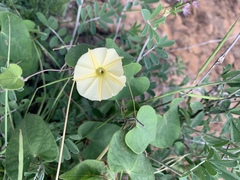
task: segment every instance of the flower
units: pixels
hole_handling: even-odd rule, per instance
[[[183,8],[182,10],[184,15],[184,16],[188,16],[190,13],[190,4],[188,2]]]
[[[125,85],[126,81],[126,76],[125,78],[122,65],[122,61],[121,61],[123,57],[119,57],[115,49],[100,48],[96,48],[92,50],[88,49],[88,52],[82,55],[79,59],[75,67],[74,74],[74,81],[76,81],[77,86],[77,90],[79,94],[86,98],[90,100],[95,100],[99,101],[107,99],[118,94],[122,90]]]
[[[191,10],[191,6],[189,5],[191,5],[196,8],[198,8],[198,1],[196,0],[188,1],[190,0],[182,0],[182,3],[185,4],[182,10],[183,14],[185,15],[183,16],[188,16],[189,15]],[[179,1],[181,0],[176,0]]]

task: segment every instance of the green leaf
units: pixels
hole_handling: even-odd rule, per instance
[[[178,110],[178,104],[184,99],[180,98],[177,98],[172,101],[170,105],[170,109],[165,113],[163,117],[159,115],[158,118],[157,131],[156,140],[153,142],[151,144],[157,147],[162,148],[166,148],[172,146],[175,140],[177,140],[179,137],[181,128],[180,125]]]
[[[148,11],[150,10],[144,9],[141,10],[142,14],[142,15],[145,21],[149,20],[151,16],[151,13]]]
[[[191,109],[194,111],[202,110],[204,108],[202,103],[197,101],[196,102],[192,102],[190,105]]]
[[[21,67],[16,64],[10,64],[4,72],[0,74],[0,86],[4,89],[9,89],[14,90],[22,88],[24,85],[24,83],[21,76],[22,75],[22,71]]]
[[[58,28],[58,22],[54,17],[50,16],[48,20],[49,27],[53,29],[53,30],[57,30]]]
[[[66,139],[65,142],[66,145],[69,150],[74,154],[78,154],[79,153],[79,149],[78,148],[71,139]]]
[[[219,172],[219,174],[218,172],[219,176],[226,180],[239,180],[239,177],[235,174],[227,170],[226,171],[226,166],[222,166],[215,164],[211,164],[213,165],[215,170]]]
[[[201,112],[197,114],[194,118],[191,123],[191,127],[193,127],[194,128],[203,124],[204,118],[205,113],[202,111]]]
[[[141,70],[141,65],[138,63],[132,63],[127,65],[126,65],[123,67],[125,76],[126,76],[127,81],[126,86],[118,93],[119,94],[110,99],[113,100],[117,100],[119,99],[131,97],[131,91],[133,96],[134,97],[142,94],[146,91],[147,91],[150,85],[150,82],[148,78],[146,77],[136,77],[136,78],[133,76]]]
[[[151,62],[149,58],[145,57],[143,57],[143,60],[146,68],[149,69],[151,68]]]
[[[5,67],[7,59],[8,59],[8,50],[10,49],[10,57],[11,63],[13,63],[17,64],[22,68],[23,72],[23,76],[26,76],[33,73],[37,71],[38,65],[38,55],[41,57],[41,52],[37,55],[35,45],[34,47],[33,41],[28,31],[28,29],[22,19],[15,15],[9,12],[0,12],[0,28],[1,26],[0,35],[0,67]],[[10,47],[9,46],[10,43]]]
[[[147,33],[149,28],[149,24],[145,24],[145,25],[142,31],[140,36],[144,37],[144,35],[145,37]]]
[[[49,26],[47,18],[40,12],[37,12],[36,14],[38,18],[41,22],[42,23],[46,26],[48,27]]]
[[[95,16],[98,16],[99,14],[99,3],[98,2],[94,2],[94,12]]]
[[[157,28],[160,24],[164,24],[166,19],[166,17],[162,17],[160,18],[156,19],[158,20],[153,21],[152,25],[153,23],[153,27]]]
[[[50,39],[50,43],[49,44],[51,48],[53,48],[57,46],[58,40],[57,36],[54,36]]]
[[[212,167],[212,165],[208,162],[207,161],[203,163],[203,165],[206,169],[208,173],[212,176],[215,176],[219,173],[214,169],[216,168]]]
[[[125,137],[126,131],[124,130],[118,130],[113,136],[109,146],[108,157],[108,164],[110,169],[114,172],[119,172],[124,171],[129,175],[131,179],[141,179],[154,180],[154,173],[151,164],[144,154],[140,154],[138,155],[131,151],[131,150],[125,143]]]
[[[168,59],[168,55],[166,51],[163,49],[155,49],[156,53],[157,51],[158,56],[164,59]]]
[[[162,8],[162,4],[159,4],[156,8],[151,15],[149,19],[151,20],[152,19],[156,17],[160,12]]]
[[[84,123],[79,127],[78,132],[78,134],[84,138],[86,138],[89,140],[88,145],[85,149],[83,149],[81,153],[84,158],[87,159],[94,159],[98,157],[99,155],[103,150],[109,143],[113,135],[116,131],[120,129],[120,127],[116,125],[107,123],[105,124],[102,122],[97,122],[89,121]]]
[[[172,40],[167,40],[168,37],[166,36],[162,37],[164,38],[160,38],[160,40],[157,44],[157,46],[162,48],[163,47],[167,47],[171,46],[176,42]]]
[[[67,64],[68,65],[72,67],[76,67],[75,66],[79,58],[84,54],[88,52],[88,49],[93,49],[94,47],[94,46],[86,44],[80,44],[76,46],[71,48],[68,52],[65,57],[65,60]]]
[[[228,144],[229,141],[228,140],[224,140],[216,137],[206,135],[204,136],[203,137],[204,141],[205,141],[211,145],[216,146],[214,147],[223,146],[227,144]]]
[[[137,114],[137,120],[143,124],[136,122],[136,126],[126,134],[125,141],[129,148],[134,152],[138,154],[142,153],[150,143],[154,141],[156,137],[157,118],[155,110],[150,106],[149,105],[143,106],[139,109],[139,110]]]
[[[238,164],[237,160],[209,160],[209,162],[216,165],[220,165],[226,167],[236,167]]]
[[[232,118],[230,122],[231,126],[230,125],[231,129],[230,129],[231,131],[231,138],[233,142],[240,142],[240,126],[239,119],[235,118]]]
[[[85,160],[70,170],[61,175],[60,174],[60,179],[67,180],[77,180],[81,179],[94,180],[99,180],[114,179],[114,173],[111,172],[104,163],[104,162],[96,160]]]
[[[22,131],[23,139],[23,143],[24,165],[23,170],[24,172],[28,171],[28,167],[34,158],[42,159],[48,162],[54,161],[58,155],[58,147],[54,138],[48,126],[41,117],[33,114],[28,114],[21,123],[19,127],[15,130],[10,140],[6,150],[6,171],[8,175],[11,179],[17,179],[18,175],[19,143],[19,129],[23,130]],[[34,163],[36,163],[37,159],[36,160]]]

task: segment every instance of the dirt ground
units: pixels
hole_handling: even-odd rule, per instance
[[[174,46],[166,49],[170,56],[170,58],[174,58],[179,55],[184,61],[187,66],[186,73],[190,78],[190,84],[192,83],[201,67],[217,46],[221,39],[223,38],[234,23],[240,14],[240,0],[198,0],[199,7],[197,9],[193,9],[192,13],[186,17],[181,13],[177,16],[169,15],[165,24],[160,26],[160,32],[163,36],[167,35],[169,39],[172,39],[176,41]],[[224,66],[231,63],[234,69],[240,69],[240,38],[227,56],[222,65],[213,70],[210,75],[210,80],[214,82],[221,73]],[[240,20],[234,30],[220,51],[209,65],[207,69],[211,67],[212,65],[229,46],[235,38],[240,32]],[[124,21],[125,27],[135,21],[142,22],[141,13],[127,13],[127,17]],[[220,132],[219,131],[224,122],[217,124],[213,124],[211,127],[211,131],[216,133],[217,136]],[[162,0],[161,2],[165,7],[172,3],[176,3],[176,0]],[[180,81],[182,81],[182,77],[172,77]],[[122,0],[123,4],[127,0]]]
[[[181,56],[186,63],[188,63],[187,74],[188,72],[190,77],[194,77],[203,64],[211,54],[214,50],[218,44],[220,39],[222,39],[240,14],[240,0],[210,0],[199,0],[199,9],[193,9],[193,13],[187,17],[181,16],[172,16],[168,18],[165,26],[163,26],[163,31],[168,35],[170,39],[176,40],[176,44],[169,51],[175,55]],[[234,47],[228,55],[224,61],[223,66],[227,64],[232,64],[235,68],[240,69],[240,63],[237,62],[240,60],[240,40]],[[230,37],[224,46],[214,59],[214,62],[222,54],[231,43],[240,31],[240,23],[239,21],[235,28]],[[218,67],[212,74],[213,78],[216,74],[220,74],[222,70],[222,67]]]
[[[240,14],[240,0],[198,0],[199,8],[193,8],[192,13],[186,17],[181,14],[176,16],[170,15],[167,19],[165,24],[160,26],[160,32],[163,36],[168,35],[169,39],[172,39],[176,41],[175,45],[172,47],[167,49],[167,52],[175,56],[180,56],[184,61],[187,65],[187,70],[186,72],[193,81],[198,71],[217,46],[219,42],[225,35]],[[222,67],[217,68],[210,74],[213,79],[222,72],[222,68],[225,64],[232,64],[234,68],[240,69],[240,63],[238,63],[240,56],[240,39],[228,55],[225,60]],[[209,69],[212,63],[216,61],[218,57],[222,54],[231,43],[240,31],[240,23],[239,21],[234,30],[224,46],[209,66]],[[141,21],[141,13],[127,13],[127,17],[124,21],[124,25],[130,24],[136,20]],[[169,6],[169,4],[176,3],[176,0],[165,0],[160,2],[165,6]],[[123,4],[127,1],[126,0],[122,0]]]

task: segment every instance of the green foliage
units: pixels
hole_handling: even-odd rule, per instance
[[[38,65],[38,57],[34,43],[32,40],[27,28],[23,22],[23,20],[17,16],[12,13],[8,12],[0,12],[0,25],[1,29],[0,36],[0,63],[1,67],[4,67],[7,60],[9,58],[11,61],[11,63],[18,63],[19,65],[23,70],[23,76],[28,75],[34,72],[36,72]],[[10,50],[10,55],[8,58],[8,56],[9,48]],[[10,43],[10,47],[9,46]]]
[[[227,65],[217,80],[210,82],[206,78],[210,74],[203,75],[210,62],[223,45],[230,33],[236,25],[237,21],[231,28],[222,41],[196,75],[196,78],[191,87],[183,60],[179,57],[173,59],[168,54],[166,50],[176,42],[160,34],[159,27],[163,26],[168,16],[182,11],[184,4],[180,1],[174,5],[165,7],[156,0],[133,1],[123,5],[118,0],[100,1],[75,1],[57,0],[41,1],[31,0],[27,3],[22,0],[13,1],[2,1],[0,5],[0,87],[0,113],[1,117],[0,126],[0,179],[62,179],[66,180],[81,179],[192,179],[239,179],[239,168],[240,128],[239,117],[240,113],[239,98],[240,71],[236,69],[232,70],[232,65]],[[97,47],[113,48],[122,59],[122,63],[126,84],[118,94],[107,100],[99,102],[88,100],[78,94],[72,80],[72,74],[77,61],[84,54]],[[143,16],[143,23],[131,22],[128,29],[123,21],[131,13],[135,13],[136,5]],[[172,75],[177,75],[182,80],[174,81]],[[212,129],[218,125],[218,134]],[[205,77],[197,82],[201,74]],[[220,65],[219,60],[214,65]],[[197,87],[198,93],[194,93]]]
[[[41,159],[47,162],[50,162],[56,159],[58,155],[58,147],[53,136],[51,132],[41,117],[33,114],[29,114],[23,119],[18,128],[14,129],[13,135],[9,142],[8,147],[6,151],[6,171],[8,175],[11,179],[17,179],[18,169],[20,163],[24,163],[23,172],[27,172],[31,164],[36,157],[40,163]],[[20,158],[19,157],[19,137],[20,139],[19,133],[20,129],[22,133],[23,145],[23,162],[19,162]]]
[[[22,88],[24,85],[24,83],[21,76],[22,74],[22,69],[16,64],[10,64],[0,75],[0,86],[4,89],[12,89],[10,90],[18,89]]]
[[[110,179],[114,179],[114,174],[110,171],[107,168],[104,164],[103,162],[95,160],[86,160],[76,166],[69,171],[65,173],[60,176],[60,179],[67,180],[71,180],[86,179],[99,180]]]

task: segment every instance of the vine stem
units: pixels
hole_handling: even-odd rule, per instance
[[[65,138],[67,126],[68,118],[69,111],[70,107],[71,99],[73,91],[74,85],[75,85],[75,81],[74,81],[71,88],[69,97],[67,106],[65,119],[63,133],[61,145],[59,156],[58,166],[56,176],[56,180],[58,180],[61,166],[62,157],[64,145]]]

